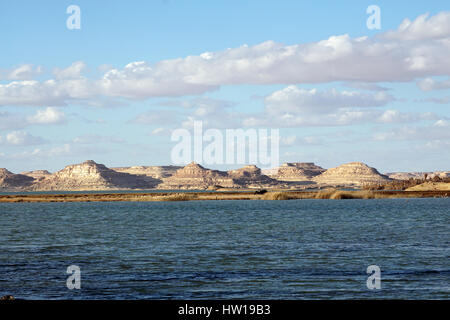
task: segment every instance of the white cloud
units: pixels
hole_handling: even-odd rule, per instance
[[[36,66],[36,67],[30,64],[23,64],[19,66],[10,70],[5,70],[1,72],[0,71],[0,81],[3,78],[9,80],[30,80],[43,73],[43,68],[40,66]],[[2,76],[1,75],[2,73],[4,75]]]
[[[441,90],[443,90],[450,89],[450,78],[449,80],[437,81],[431,78],[426,78],[416,83],[418,86],[422,91]]]
[[[166,129],[161,127],[160,127],[158,128],[157,128],[153,130],[152,130],[151,134],[154,135],[161,135],[165,133],[166,131]]]
[[[53,79],[42,82],[33,80],[27,81],[14,81],[0,86],[0,105],[23,106],[40,106],[44,105],[53,106],[61,106],[66,105],[68,100],[79,99],[86,99],[91,97],[94,91],[87,79],[82,79],[58,81]]]
[[[363,93],[352,91],[338,91],[334,89],[326,91],[320,91],[316,89],[307,90],[293,86],[289,86],[281,90],[276,91],[270,95],[265,100],[267,110],[269,114],[273,113],[308,114],[323,114],[334,110],[338,108],[361,107],[375,107],[384,106],[390,102],[395,100],[393,96],[384,92],[378,92],[373,94],[369,93]]]
[[[56,124],[63,123],[66,121],[66,117],[65,113],[53,107],[47,107],[46,109],[38,110],[37,110],[36,114],[33,115],[28,117],[27,118],[28,123],[33,124]]]
[[[86,144],[107,143],[120,143],[118,144],[125,142],[125,140],[121,138],[112,136],[107,136],[96,134],[87,134],[74,138],[73,141],[74,143],[81,144]]]
[[[86,68],[86,64],[85,63],[81,61],[77,61],[77,62],[72,63],[72,65],[64,69],[56,68],[52,71],[56,79],[76,79],[81,78],[81,74],[84,69]]]
[[[265,98],[266,109],[264,113],[257,114],[253,114],[243,120],[244,126],[263,126],[268,125],[282,127],[317,126],[327,126],[348,125],[369,122],[378,122],[383,123],[416,121],[424,119],[433,118],[434,114],[423,114],[403,113],[397,110],[379,110],[373,108],[385,106],[390,102],[395,100],[394,97],[384,91],[372,93],[363,93],[352,91],[340,91],[333,89],[322,91],[315,89],[306,90],[295,86],[290,86],[274,92]]]
[[[132,62],[121,69],[114,68],[105,72],[101,78],[88,80],[80,75],[84,65],[81,61],[66,69],[56,71],[57,79],[42,82],[32,81],[19,81],[0,85],[0,105],[63,105],[74,99],[91,99],[99,96],[118,97],[132,99],[145,99],[162,96],[179,96],[205,93],[225,85],[254,84],[283,84],[324,83],[336,81],[353,82],[386,82],[409,81],[426,77],[450,75],[450,12],[443,12],[431,17],[425,15],[419,16],[415,21],[404,20],[398,29],[373,37],[352,38],[348,35],[337,35],[321,41],[287,46],[270,40],[254,46],[243,46],[216,52],[208,52],[200,55],[161,61],[151,66],[144,61]]]
[[[427,141],[430,143],[439,143],[439,141],[450,141],[450,122],[444,119],[440,119],[431,125],[423,126],[405,126],[398,128],[385,132],[380,132],[373,135],[373,139],[379,141],[390,141],[397,140],[401,141],[410,140]]]
[[[45,140],[39,137],[32,136],[32,135],[24,131],[14,131],[9,133],[4,136],[0,136],[0,144],[15,146],[26,146],[42,144],[46,142]]]
[[[30,151],[26,150],[21,152],[9,154],[5,156],[7,159],[22,160],[32,158],[34,159],[39,158],[53,158],[63,156],[72,155],[72,149],[69,144],[65,144],[61,146],[57,146],[47,149],[36,148]]]
[[[438,39],[447,38],[450,34],[450,12],[441,12],[431,17],[430,18],[428,13],[420,15],[413,22],[405,18],[396,31],[387,31],[382,37],[386,39],[405,40],[411,41],[429,39]]]

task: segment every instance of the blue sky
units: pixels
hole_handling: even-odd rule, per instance
[[[450,142],[449,82],[450,68],[450,3],[446,1],[197,1],[0,1],[0,25],[2,44],[0,52],[0,166],[15,172],[36,169],[58,170],[68,164],[91,159],[109,166],[148,165],[171,164],[170,152],[175,143],[170,140],[170,130],[189,126],[189,121],[202,119],[208,127],[224,130],[228,128],[279,128],[281,133],[280,162],[312,161],[326,168],[352,161],[363,161],[383,172],[449,170]],[[377,4],[381,10],[381,30],[368,30],[366,7]],[[66,8],[73,4],[81,8],[81,30],[68,30]],[[404,18],[411,20],[401,27]]]

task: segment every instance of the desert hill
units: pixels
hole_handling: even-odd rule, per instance
[[[261,169],[254,165],[248,165],[239,169],[227,171],[228,176],[232,178],[234,183],[240,186],[247,188],[264,188],[272,186],[276,186],[280,182],[265,175],[262,173]]]
[[[112,167],[111,169],[118,172],[127,173],[135,175],[140,175],[150,177],[155,179],[159,179],[166,178],[174,174],[175,172],[184,167],[178,166],[133,166],[131,167]]]
[[[263,171],[267,175],[272,178],[281,181],[311,181],[313,177],[317,176],[321,174],[326,171],[325,169],[312,163],[305,162],[303,163],[286,163],[277,168]]]
[[[34,179],[34,178],[25,175],[19,174],[15,174],[11,172],[4,168],[0,168],[0,190],[10,190],[21,189],[29,187],[33,183]]]
[[[376,169],[369,166],[361,162],[352,162],[350,163],[344,164],[338,167],[329,169],[320,175],[313,178],[314,181],[330,185],[350,185],[361,186],[365,184],[384,183],[392,180],[388,177],[379,173]]]
[[[31,188],[35,190],[91,190],[114,189],[144,189],[153,188],[157,185],[159,181],[155,179],[149,180],[149,177],[144,178],[126,173],[117,172],[108,168],[102,164],[98,164],[91,159],[80,164],[70,165],[61,170],[38,181]]]
[[[279,167],[267,170],[262,170],[254,165],[248,165],[236,170],[223,171],[208,169],[194,162],[183,167],[177,166],[141,166],[108,168],[104,165],[91,160],[78,164],[70,165],[59,171],[52,174],[45,170],[27,171],[17,175],[5,169],[0,169],[0,190],[22,191],[57,190],[101,190],[124,189],[192,189],[249,188],[263,188],[298,189],[328,187],[359,187],[373,185],[380,189],[389,182],[393,183],[418,177],[423,180],[426,173],[390,173],[391,178],[381,174],[374,168],[360,162],[352,162],[326,170],[312,163],[305,162],[293,163],[285,163]],[[427,174],[427,180],[446,179],[450,176],[450,171],[436,171]]]
[[[236,186],[231,178],[225,172],[207,169],[200,165],[194,162],[193,162],[176,171],[172,176],[163,179],[163,183],[157,186],[160,189],[206,189],[212,186],[218,186],[232,188]]]

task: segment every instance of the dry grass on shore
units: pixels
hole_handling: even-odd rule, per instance
[[[132,194],[128,193],[120,194],[116,193],[112,194],[41,194],[15,195],[0,195],[0,202],[95,202],[134,201],[142,202],[153,201],[180,201],[203,200],[283,200],[306,199],[381,199],[404,198],[411,198],[450,197],[450,191],[370,191],[366,190],[360,191],[350,191],[331,189],[319,191],[272,191],[262,195],[251,192],[222,193],[212,192],[205,192],[199,193],[195,192],[181,193],[162,193]]]
[[[262,200],[285,200],[296,199],[291,196],[290,196],[288,192],[268,192],[261,197]]]
[[[159,198],[161,199],[156,198],[155,200],[166,201],[189,201],[198,199],[198,197],[196,194],[178,193],[176,194],[169,195],[167,196]]]

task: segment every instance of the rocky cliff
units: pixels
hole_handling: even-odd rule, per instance
[[[32,178],[36,180],[41,180],[51,175],[51,174],[49,171],[45,170],[33,170],[35,171],[30,171],[22,172],[21,174]]]
[[[391,180],[386,176],[381,174],[374,168],[370,167],[364,163],[358,162],[352,162],[340,166],[335,168],[328,169],[323,173],[313,178],[313,181],[329,185],[349,185],[361,186],[365,184],[379,183],[383,183]]]
[[[19,174],[15,174],[3,168],[0,168],[0,190],[6,191],[10,190],[11,191],[19,190],[30,187],[32,184],[34,180],[34,178],[25,175]]]
[[[398,172],[388,173],[386,174],[389,178],[397,180],[421,179],[425,179],[425,174],[427,175],[427,179],[432,179],[435,177],[443,178],[447,178],[450,177],[450,172],[448,171],[437,171],[435,172]]]
[[[172,166],[147,166],[125,167],[110,169],[93,161],[87,161],[80,164],[70,165],[53,174],[44,170],[28,171],[21,174],[15,174],[5,169],[0,169],[0,190],[23,191],[54,190],[100,190],[123,189],[192,189],[241,188],[313,188],[325,186],[361,186],[367,184],[382,184],[391,180],[385,175],[380,174],[377,170],[359,162],[348,163],[332,169],[326,170],[312,163],[287,163],[277,168],[263,171],[254,165],[249,165],[242,168],[225,172],[221,171],[208,169],[196,163],[192,163],[184,167]],[[391,173],[391,177],[408,179],[418,177],[423,178],[425,173]],[[443,178],[450,177],[450,171],[439,171],[427,173],[428,180],[437,176]]]
[[[234,184],[238,185],[245,188],[264,188],[278,185],[279,181],[271,178],[266,175],[262,174],[261,169],[254,165],[248,165],[242,168],[234,170],[227,171],[228,176],[233,180]]]
[[[207,169],[200,165],[194,162],[193,162],[178,170],[170,177],[162,179],[163,183],[157,186],[160,189],[205,189],[216,186],[227,187],[231,188],[236,186],[231,178],[225,172]]]
[[[145,178],[127,173],[117,172],[93,161],[89,160],[80,164],[70,165],[59,171],[36,182],[32,187],[33,190],[80,190],[125,189],[145,189],[154,188],[160,181],[155,179]]]
[[[277,168],[262,172],[267,174],[271,178],[281,181],[289,181],[293,182],[300,181],[311,181],[313,177],[317,176],[321,174],[326,171],[325,169],[312,163],[286,163],[281,166]]]
[[[155,179],[159,179],[166,178],[174,174],[178,170],[182,168],[181,166],[133,166],[131,167],[115,167],[111,169],[118,172],[129,173],[129,174],[145,176],[150,177]]]

